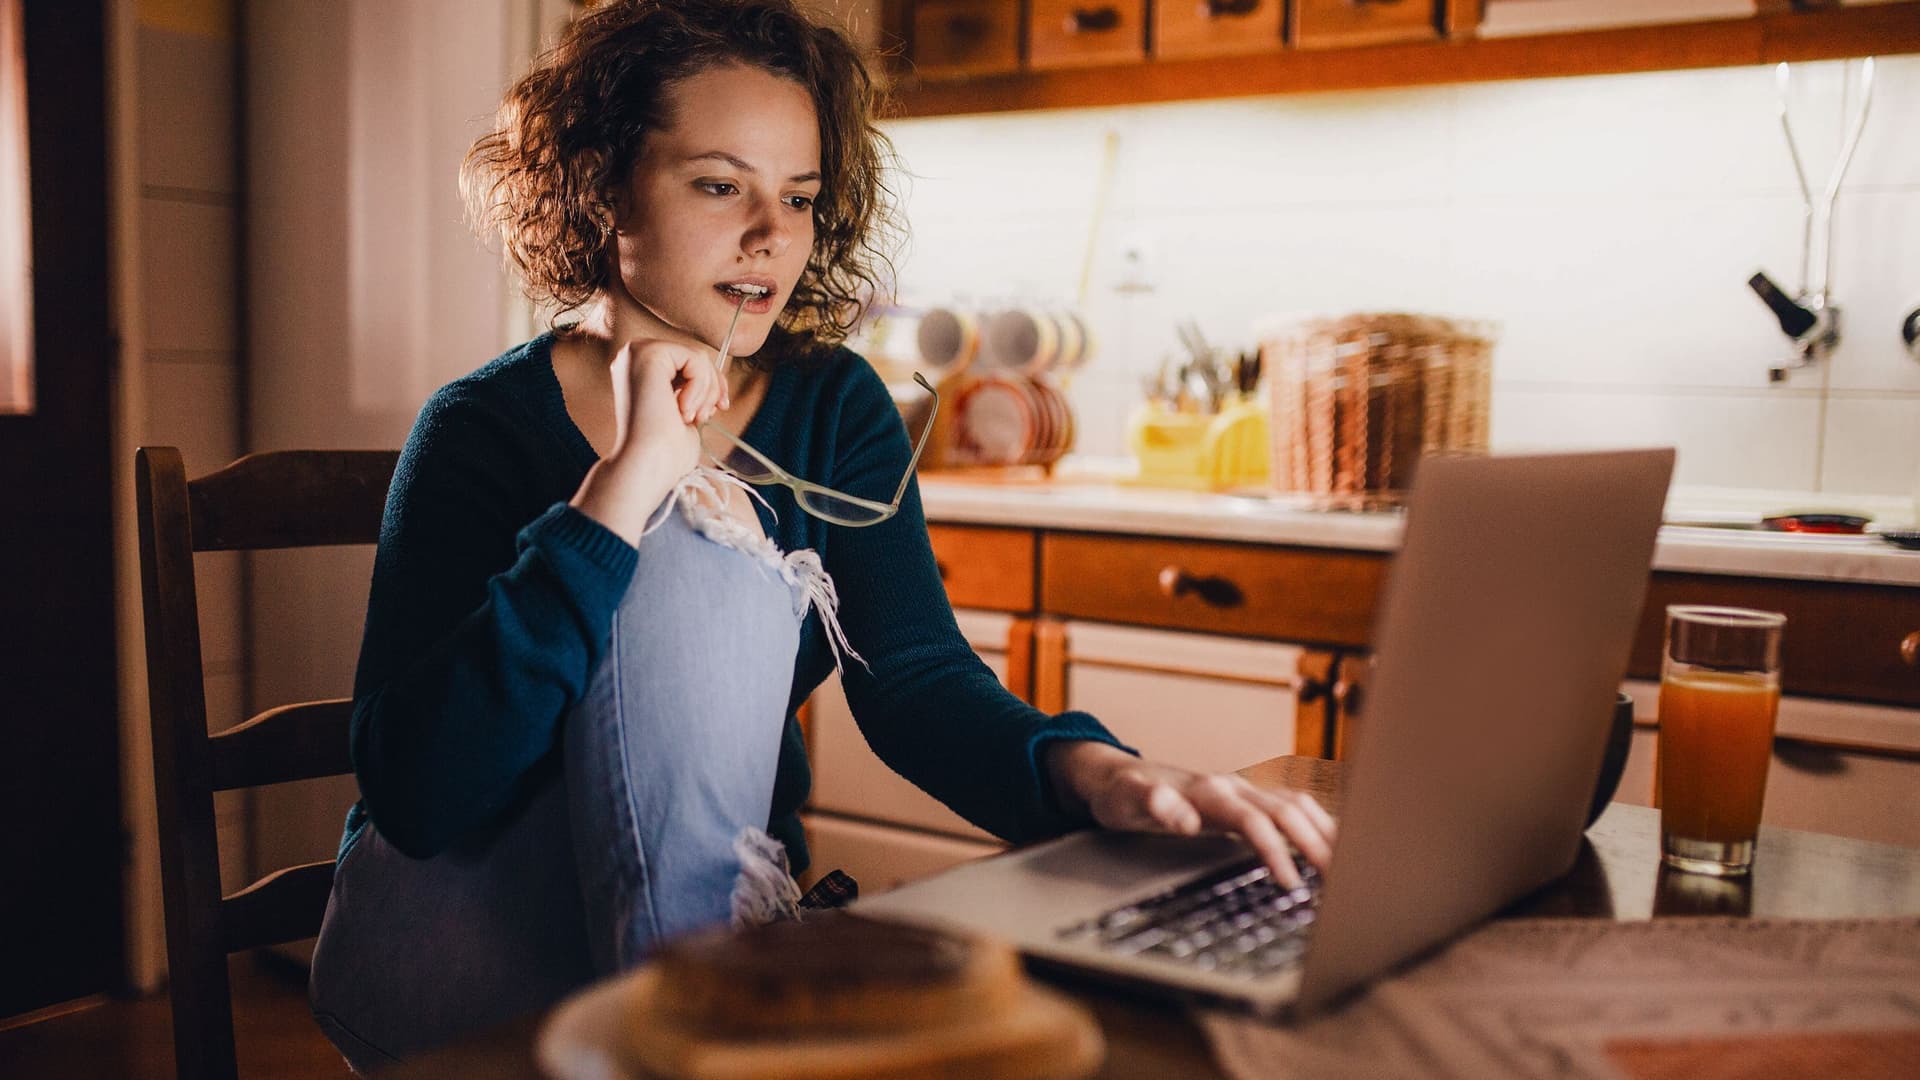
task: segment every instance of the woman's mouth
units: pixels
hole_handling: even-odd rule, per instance
[[[761,315],[772,310],[776,289],[770,281],[762,279],[741,279],[716,285],[716,290],[726,297],[730,305],[742,307],[745,311]]]

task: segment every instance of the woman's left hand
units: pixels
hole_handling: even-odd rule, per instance
[[[1314,866],[1326,869],[1337,830],[1335,819],[1309,794],[1285,789],[1260,788],[1232,774],[1207,774],[1142,760],[1104,743],[1082,740],[1058,741],[1047,748],[1046,763],[1060,800],[1070,811],[1082,809],[1100,825],[1109,829],[1190,835],[1204,831],[1233,832],[1248,842],[1283,884],[1296,888],[1302,883],[1291,853],[1297,848]]]

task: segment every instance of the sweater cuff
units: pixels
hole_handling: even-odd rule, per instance
[[[623,586],[631,579],[638,562],[638,550],[607,527],[568,503],[558,502],[521,530],[518,537],[521,548],[536,547],[550,551],[558,550],[575,554]]]
[[[1046,817],[1046,831],[1051,834],[1063,833],[1091,823],[1090,819],[1066,813],[1060,803],[1044,760],[1044,751],[1052,742],[1080,740],[1100,742],[1137,757],[1141,756],[1137,750],[1121,742],[1092,715],[1084,712],[1070,711],[1053,716],[1029,738],[1027,751],[1029,767],[1032,773],[1038,794],[1039,808]]]

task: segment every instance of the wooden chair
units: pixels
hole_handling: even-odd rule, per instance
[[[397,451],[288,451],[250,455],[190,482],[176,447],[146,447],[136,451],[137,508],[167,948],[177,1075],[184,1079],[223,1080],[237,1076],[227,954],[311,937],[317,933],[331,886],[333,861],[282,868],[228,897],[221,894],[213,792],[349,773],[349,698],[273,707],[218,735],[208,735],[193,553],[371,543],[376,540]]]

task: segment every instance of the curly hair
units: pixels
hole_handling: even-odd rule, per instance
[[[885,177],[893,158],[891,143],[876,125],[883,98],[857,48],[838,30],[813,23],[789,0],[607,0],[578,17],[563,35],[505,95],[493,129],[474,143],[461,167],[461,185],[471,223],[478,232],[499,234],[507,263],[519,273],[529,299],[558,306],[560,315],[584,306],[614,282],[614,196],[638,162],[647,133],[672,125],[670,89],[675,82],[716,66],[738,62],[793,80],[808,90],[819,121],[822,186],[814,206],[815,242],[807,263],[762,355],[772,358],[816,358],[844,340],[893,273],[890,250],[899,232],[896,201]]]

